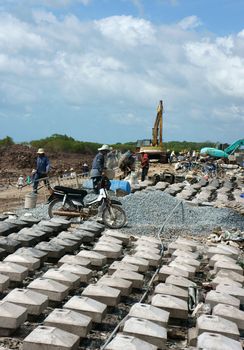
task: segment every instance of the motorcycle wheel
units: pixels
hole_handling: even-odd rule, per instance
[[[69,220],[70,218],[70,216],[61,216],[57,214],[53,214],[53,212],[62,209],[74,209],[72,202],[66,201],[65,205],[63,207],[63,203],[62,199],[57,198],[50,202],[50,203],[48,207],[48,214],[50,218],[56,217],[60,217],[64,219]]]
[[[123,227],[125,225],[126,221],[126,215],[124,211],[121,207],[122,206],[114,205],[110,205],[105,208],[102,214],[102,218],[105,225],[110,228],[114,229],[118,229]]]

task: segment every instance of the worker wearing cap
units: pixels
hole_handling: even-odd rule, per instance
[[[141,177],[141,181],[144,181],[148,173],[149,167],[149,158],[147,153],[141,152],[141,166],[142,170]]]
[[[90,176],[93,182],[93,186],[94,190],[98,193],[99,191],[100,183],[103,175],[105,175],[105,167],[106,161],[105,163],[106,157],[106,156],[111,149],[110,148],[108,145],[104,144],[102,147],[98,148],[98,152],[95,157],[92,164],[92,167]]]
[[[50,169],[50,163],[48,158],[45,154],[45,152],[43,148],[39,148],[37,152],[38,155],[36,163],[36,171],[33,177],[33,192],[36,193],[37,193],[38,184],[42,178],[46,187],[47,186],[48,188],[49,184],[48,179],[46,178],[48,173]]]

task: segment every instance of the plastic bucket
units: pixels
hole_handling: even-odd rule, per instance
[[[36,207],[37,198],[37,194],[33,193],[32,193],[25,195],[25,201],[24,208],[27,209],[31,209]]]

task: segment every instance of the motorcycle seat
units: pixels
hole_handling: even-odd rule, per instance
[[[69,187],[59,186],[55,186],[54,189],[55,190],[66,193],[67,194],[76,194],[80,195],[84,197],[87,193],[87,191],[83,189],[74,189]]]

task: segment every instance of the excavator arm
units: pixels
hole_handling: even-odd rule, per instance
[[[157,115],[155,121],[154,126],[152,130],[152,137],[153,135],[152,141],[152,145],[155,146],[162,146],[162,134],[163,124],[162,120],[163,108],[163,103],[161,99],[160,101],[157,110]]]
[[[241,139],[236,141],[225,149],[224,152],[228,154],[228,155],[233,153],[239,148],[242,146],[244,146],[244,139]]]

